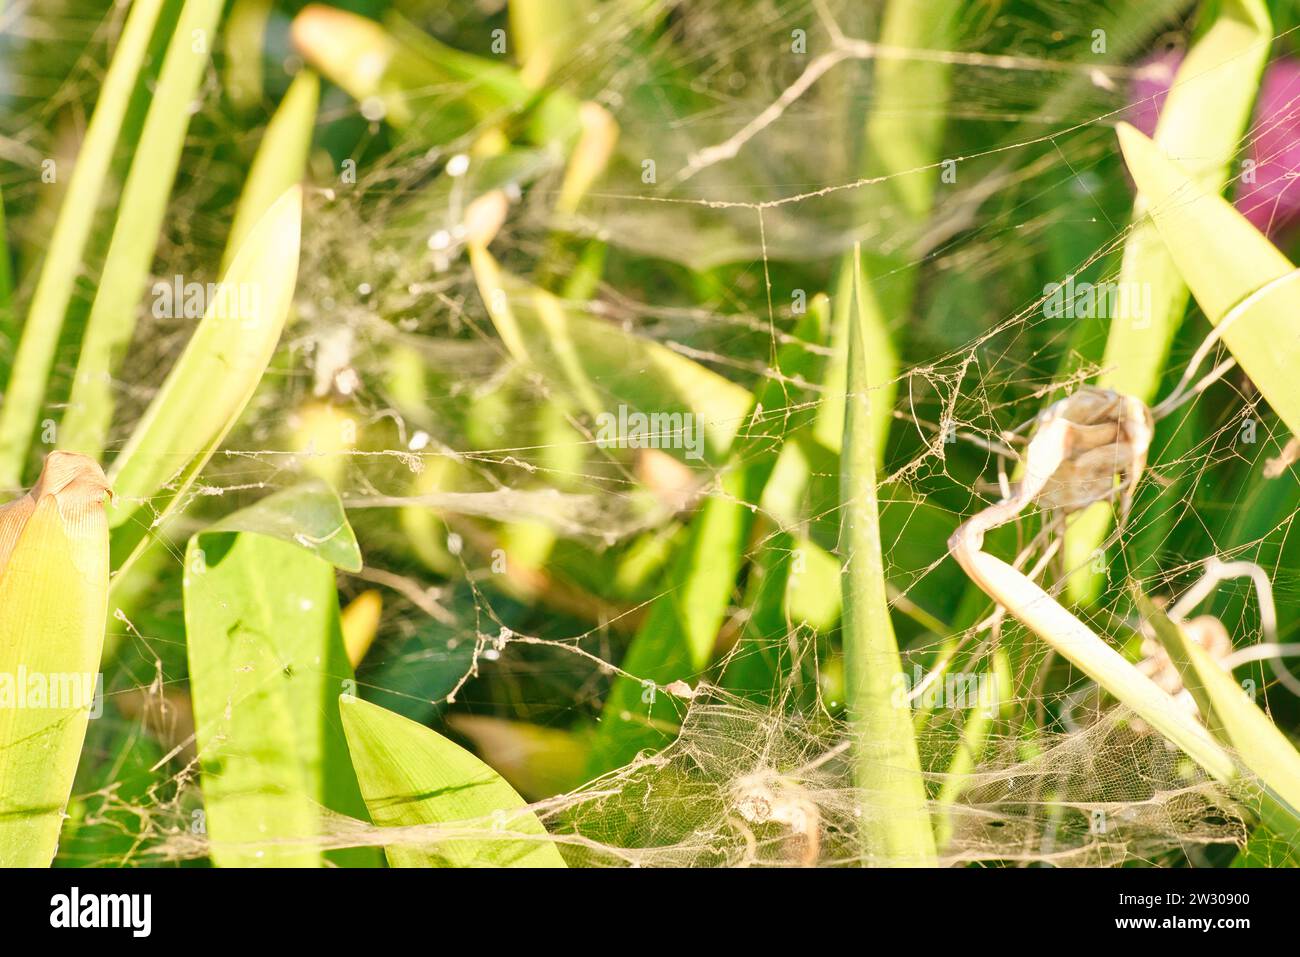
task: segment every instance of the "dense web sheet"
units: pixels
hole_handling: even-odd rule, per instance
[[[367,560],[363,572],[339,575],[343,600],[377,587],[385,603],[378,639],[356,674],[359,695],[456,735],[504,772],[518,769],[475,732],[474,718],[524,721],[586,741],[604,721],[661,721],[648,702],[670,703],[665,747],[597,776],[514,779],[571,861],[598,866],[872,864],[854,834],[870,806],[852,785],[835,614],[755,635],[761,572],[832,551],[839,510],[816,460],[797,506],[750,502],[756,520],[710,665],[667,685],[628,668],[624,652],[665,587],[649,568],[708,496],[731,496],[725,478],[825,412],[831,341],[799,338],[800,298],[835,291],[833,265],[857,243],[883,271],[872,277],[886,296],[915,269],[924,275],[911,320],[894,329],[902,361],[877,398],[893,404],[880,488],[885,559],[942,861],[1098,865],[1226,862],[1245,837],[1251,812],[971,586],[947,554],[947,534],[1018,480],[1014,455],[1036,414],[1097,376],[1106,324],[1054,320],[1045,309],[1049,284],[1072,276],[1115,279],[1130,205],[1113,135],[1136,82],[1158,70],[1142,52],[1186,44],[1189,3],[1038,4],[1014,19],[989,2],[945,54],[878,45],[872,4],[710,0],[645,8],[594,22],[556,78],[605,107],[621,126],[617,158],[577,214],[556,220],[564,157],[521,148],[446,176],[473,138],[428,151],[388,136],[339,90],[324,99],[320,123],[362,129],[354,183],[323,152],[312,161],[296,312],[271,371],[238,428],[140,562],[160,584],[115,591],[104,718],[92,723],[73,806],[80,823],[60,851],[71,865],[141,865],[203,858],[207,852],[182,634],[179,582],[186,537],[205,520],[324,471],[338,485]],[[740,460],[605,448],[595,424],[545,371],[520,366],[501,343],[468,265],[463,222],[470,201],[504,188],[510,211],[491,252],[520,277],[550,257],[556,227],[617,250],[594,296],[565,302],[567,311],[643,335],[747,388],[775,382],[786,400],[731,423]],[[1250,580],[1226,581],[1206,604],[1239,649],[1290,635],[1297,579],[1287,548],[1300,500],[1289,471],[1247,503],[1242,479],[1280,458],[1287,435],[1243,377],[1230,373],[1163,420],[1139,485],[1101,555],[1082,560],[1122,596],[1132,587],[1170,602],[1200,579],[1206,557],[1257,562],[1271,582],[1278,634],[1269,637]],[[16,56],[4,77],[14,123],[0,135],[0,157],[28,169],[61,150],[58,130],[79,125],[121,10],[95,20],[69,1],[11,6],[0,17]],[[943,111],[949,148],[982,144],[919,168],[865,176],[856,131],[873,103],[871,67],[881,59],[948,63],[952,98],[911,107]],[[227,128],[216,69],[205,83],[155,272],[207,281],[197,250],[219,247],[242,173],[214,147]],[[1079,559],[1062,551],[1060,517],[1029,510],[987,544],[1064,601]],[[129,425],[191,326],[146,315],[115,391]],[[419,845],[508,832],[500,820],[386,830],[334,815],[325,845]],[[1071,607],[1089,626],[1138,659],[1143,635],[1125,601]],[[39,180],[16,176],[2,186],[33,244],[45,201]],[[933,214],[918,225],[899,211],[899,182],[940,177]],[[1193,305],[1168,362],[1171,388],[1210,327]],[[1294,700],[1265,662],[1251,663],[1261,705],[1294,716]],[[644,715],[613,715],[605,706],[619,679],[648,689]],[[425,18],[416,4],[407,12],[454,43],[482,13]],[[761,660],[786,663],[776,683],[754,688],[730,679]],[[790,347],[815,359],[812,376],[781,367]],[[40,64],[51,43],[72,69],[50,77]],[[684,268],[720,267],[687,297]],[[971,716],[987,717],[973,753]],[[412,402],[412,368],[428,382]],[[1216,345],[1205,371],[1228,355]]]

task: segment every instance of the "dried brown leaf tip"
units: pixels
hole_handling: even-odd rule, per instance
[[[0,507],[0,573],[4,570],[23,530],[41,500],[52,495],[58,506],[60,515],[69,534],[81,534],[97,530],[105,520],[103,504],[111,495],[110,486],[99,464],[91,458],[79,453],[56,450],[47,456],[37,483],[25,496]]]

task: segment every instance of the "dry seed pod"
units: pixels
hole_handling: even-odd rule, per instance
[[[1084,388],[1051,407],[1044,416],[1062,419],[1070,423],[1064,460],[1046,482],[1038,498],[1039,505],[1071,512],[1108,497],[1119,474],[1131,485],[1135,484],[1145,464],[1154,428],[1151,414],[1147,406],[1134,397],[1094,388]]]

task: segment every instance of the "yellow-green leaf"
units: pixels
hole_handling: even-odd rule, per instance
[[[839,548],[843,565],[843,639],[848,678],[847,696],[856,742],[855,780],[862,793],[861,835],[868,860],[887,866],[921,866],[935,863],[935,845],[909,703],[897,700],[895,679],[903,671],[889,611],[880,538],[876,482],[876,446],[873,434],[864,324],[859,297],[850,325],[846,390],[846,410],[840,467],[842,512]]]
[[[109,471],[117,496],[109,521],[114,530],[114,567],[120,569],[136,551],[147,529],[153,526],[189,486],[233,426],[251,398],[273,354],[290,310],[297,274],[302,212],[302,188],[294,185],[275,202],[250,233],[226,273],[202,321]]]
[[[356,773],[372,819],[383,828],[438,824],[458,833],[456,837],[396,840],[386,847],[389,863],[395,867],[464,867],[469,866],[564,867],[564,861],[539,820],[523,800],[496,772],[465,750],[426,727],[361,699],[344,695],[339,703]]]
[[[97,701],[97,681],[107,613],[108,531],[103,505],[109,487],[98,465],[84,456],[58,451],[49,454],[37,486],[27,495],[0,509],[0,867],[47,866],[53,858],[88,722]]]
[[[1122,123],[1117,130],[1125,158],[1169,253],[1211,324],[1219,325],[1236,309],[1230,325],[1223,330],[1223,341],[1257,388],[1294,434],[1300,434],[1300,341],[1295,316],[1295,285],[1279,281],[1295,270],[1288,258],[1215,191],[1195,182],[1180,165],[1166,156],[1154,142],[1132,127]]]

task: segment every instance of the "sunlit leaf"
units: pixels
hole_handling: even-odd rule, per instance
[[[362,700],[345,695],[340,704],[352,758],[371,817],[379,827],[438,825],[467,832],[456,837],[403,838],[385,847],[389,863],[395,867],[465,867],[469,866],[564,867],[564,861],[539,820],[510,786],[496,772],[468,752],[428,728]]]
[[[54,451],[47,458],[39,481],[29,494],[0,508],[0,867],[47,866],[53,857],[90,715],[102,706],[99,666],[107,613],[108,529],[103,507],[108,485],[97,464],[81,455]]]

